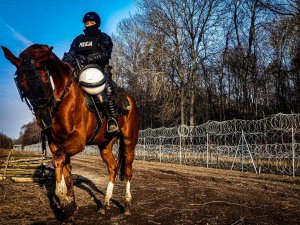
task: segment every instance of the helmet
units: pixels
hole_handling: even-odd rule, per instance
[[[101,20],[98,14],[94,12],[87,12],[84,16],[82,21],[84,22],[82,23],[86,23],[86,21],[95,21],[98,27],[100,27],[101,23]]]

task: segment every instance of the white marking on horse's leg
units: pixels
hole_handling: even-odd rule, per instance
[[[127,181],[126,184],[126,191],[125,198],[126,202],[130,203],[132,199],[131,193],[130,190],[130,181]]]
[[[61,182],[58,183],[56,180],[56,188],[55,193],[60,200],[61,198],[61,200],[65,198],[67,193],[67,187],[65,181],[64,176],[62,173],[62,178]]]
[[[110,205],[110,200],[112,196],[113,192],[114,185],[113,182],[110,181],[108,184],[106,193],[105,198],[105,202],[104,204],[108,206]]]
[[[67,190],[68,192],[66,184],[63,173],[62,175],[62,179],[60,183],[56,182],[56,186],[55,193],[59,199],[61,204],[68,204],[72,202],[73,200],[74,202],[74,198],[70,196],[67,196]]]
[[[125,206],[124,215],[128,216],[131,215],[131,202],[132,198],[130,190],[130,182],[131,181],[127,180],[126,185],[125,203]]]

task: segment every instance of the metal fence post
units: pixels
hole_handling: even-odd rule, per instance
[[[294,132],[294,128],[292,128],[292,165],[293,173],[293,177],[295,177],[295,145]]]
[[[241,135],[242,141],[241,147],[242,153],[241,151],[242,155],[242,171],[243,173],[244,163],[244,134],[242,129],[242,137]]]
[[[144,160],[145,162],[146,154],[146,138],[144,136]]]
[[[162,138],[160,135],[159,140],[159,144],[160,148],[159,146],[160,153],[160,157],[159,155],[160,159],[160,163],[161,163],[162,155],[161,156],[162,152],[161,151],[162,145],[161,138]]]
[[[179,134],[180,143],[179,156],[180,166],[182,163],[182,136],[183,135]]]
[[[207,167],[208,169],[209,159],[209,135],[207,131],[207,157],[206,161]]]
[[[189,127],[185,125],[180,125],[182,126],[179,126],[177,131],[180,139],[180,150],[179,150],[180,166],[182,163],[182,138],[187,138],[190,133]],[[185,140],[186,142],[186,139]]]

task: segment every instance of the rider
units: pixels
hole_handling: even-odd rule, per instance
[[[76,65],[75,59],[78,58],[82,66],[89,64],[97,64],[105,68],[109,68],[108,64],[111,56],[113,45],[111,38],[106,33],[102,32],[99,28],[101,24],[101,20],[98,14],[94,12],[87,12],[83,18],[83,22],[85,27],[84,34],[81,34],[74,39],[70,47],[69,52],[65,52],[62,61],[67,62],[71,64]],[[111,79],[108,79],[106,86],[106,96],[108,96],[108,101],[106,109],[108,116],[108,132],[111,133],[118,131],[117,115],[115,103],[110,96],[114,95],[113,86]],[[92,96],[98,101],[103,102],[102,97],[100,96]],[[110,71],[107,71],[109,75]]]

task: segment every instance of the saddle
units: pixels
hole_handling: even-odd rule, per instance
[[[117,133],[118,129],[117,118],[118,115],[125,115],[129,110],[130,105],[126,97],[126,94],[124,89],[117,86],[117,85],[111,78],[111,66],[106,66],[104,67],[100,65],[96,64],[89,64],[82,67],[77,59],[76,61],[78,65],[77,71],[78,77],[78,83],[82,90],[83,88],[86,101],[87,108],[96,115],[97,121],[98,121],[96,129],[92,138],[87,142],[90,143],[100,128],[104,120],[104,115],[108,116],[107,124],[108,130],[110,134]]]
[[[130,108],[130,105],[126,97],[126,91],[122,88],[119,87],[115,87],[114,90],[115,90],[115,94],[113,97],[113,99],[116,105],[118,115],[126,115],[128,112]],[[84,92],[86,104],[86,105],[90,112],[96,113],[96,106],[101,115],[102,119],[104,118],[105,112],[105,106],[101,105],[100,103],[96,103],[91,95],[88,94]]]
[[[87,142],[87,144],[89,144],[93,141],[100,129],[104,120],[106,110],[104,106],[100,103],[96,103],[91,95],[84,93],[85,97],[86,105],[89,110],[95,114],[98,122],[96,127],[92,136]],[[113,96],[116,106],[118,115],[126,115],[130,109],[130,105],[126,97],[126,93],[124,89],[119,87],[115,87],[115,93],[117,93]],[[105,134],[108,135],[108,133]]]

